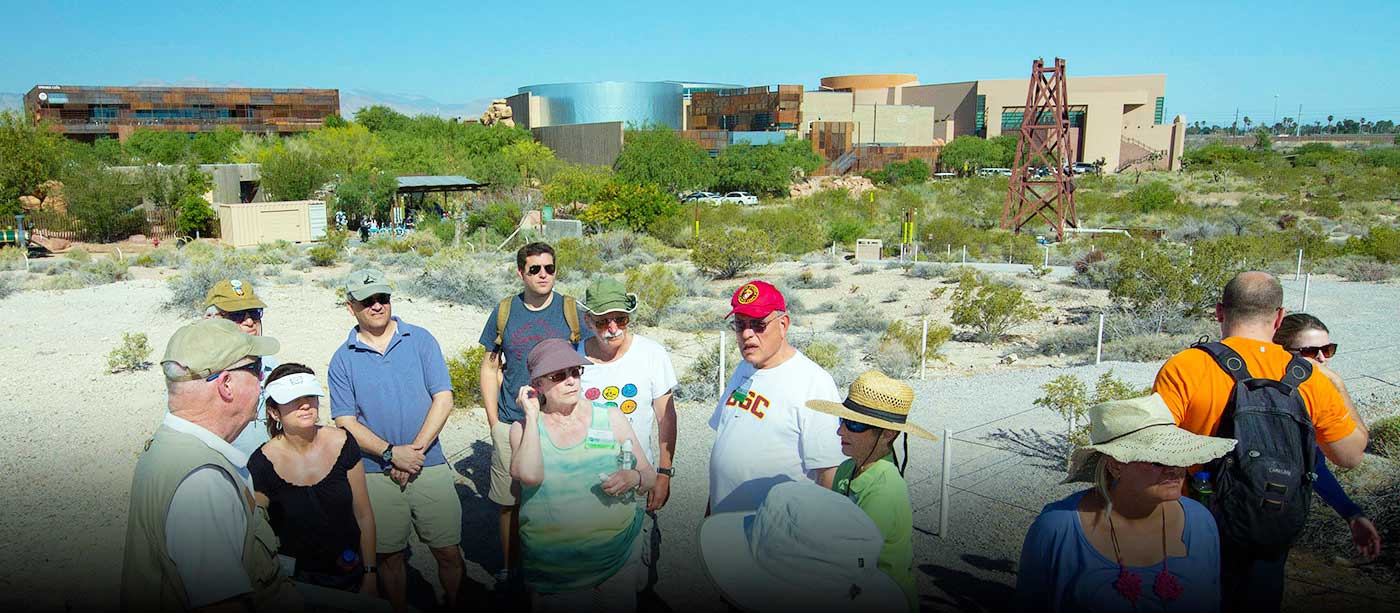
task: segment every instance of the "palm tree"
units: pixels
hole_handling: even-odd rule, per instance
[[[1245,131],[1249,133],[1252,120],[1247,116],[1243,117],[1243,122],[1245,127]]]
[[[1358,129],[1358,133],[1365,133],[1365,128],[1367,121],[1365,117],[1361,117]]]
[[[1332,131],[1332,125],[1334,120],[1334,116],[1330,114],[1327,117],[1327,126],[1329,131]]]

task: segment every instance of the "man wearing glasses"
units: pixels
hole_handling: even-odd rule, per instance
[[[499,526],[503,565],[494,578],[501,587],[510,587],[512,563],[518,562],[518,484],[511,478],[509,470],[511,460],[510,425],[524,419],[524,414],[517,401],[516,392],[529,383],[527,357],[536,344],[548,338],[568,339],[575,345],[593,336],[593,331],[581,325],[582,310],[572,298],[554,292],[557,273],[554,249],[546,243],[534,242],[521,247],[516,253],[516,271],[523,285],[522,292],[501,302],[487,319],[479,340],[487,353],[480,367],[480,393],[492,434],[491,483],[488,497],[500,507]]]
[[[596,334],[584,344],[585,354],[591,363],[583,372],[581,386],[583,397],[595,406],[617,407],[628,420],[650,465],[657,468],[656,484],[647,494],[646,507],[647,519],[642,526],[642,561],[648,570],[647,588],[653,587],[657,579],[656,563],[661,539],[656,513],[669,499],[677,434],[675,405],[672,392],[678,382],[670,356],[663,345],[631,331],[631,316],[639,304],[636,294],[627,293],[623,285],[612,277],[601,276],[587,288],[584,301],[588,326]],[[655,429],[659,435],[659,452],[653,449],[652,434]]]
[[[739,287],[731,299],[732,326],[743,360],[734,371],[709,423],[717,432],[710,459],[710,496],[706,514],[756,510],[774,484],[809,479],[830,490],[836,468],[843,460],[836,416],[815,411],[805,406],[808,400],[842,401],[832,377],[788,342],[787,337],[791,323],[782,294],[771,284],[756,280]]]
[[[378,269],[351,272],[345,283],[348,310],[358,322],[334,353],[328,369],[331,410],[336,425],[350,432],[362,450],[367,489],[375,517],[379,573],[383,590],[396,610],[404,610],[406,593],[405,554],[412,529],[430,549],[438,565],[438,575],[450,606],[456,606],[464,566],[460,551],[461,506],[454,487],[454,478],[438,439],[452,406],[452,385],[439,344],[427,330],[409,324],[392,315],[390,285]]]
[[[204,301],[205,319],[218,318],[226,319],[238,325],[241,330],[252,336],[263,336],[262,320],[266,305],[255,293],[250,281],[239,279],[221,280],[210,289]],[[269,439],[266,427],[266,396],[260,395],[254,419],[246,426],[233,443],[234,447],[249,455]],[[264,378],[280,364],[273,356],[266,356],[262,361],[262,371],[259,379]]]

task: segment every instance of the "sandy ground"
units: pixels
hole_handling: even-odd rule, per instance
[[[168,337],[187,320],[158,308],[169,294],[163,279],[170,271],[132,269],[136,280],[74,291],[26,291],[3,300],[0,316],[7,340],[0,345],[0,411],[7,451],[0,462],[0,498],[6,501],[0,539],[0,600],[11,610],[110,609],[115,605],[131,476],[137,454],[163,414],[163,386],[157,370],[107,375],[104,357],[126,331],[147,332],[157,361]],[[915,568],[925,608],[988,609],[1008,601],[1023,532],[1041,506],[1074,490],[1057,484],[1061,476],[1054,462],[1024,449],[1064,427],[1057,417],[1031,405],[1043,382],[1069,371],[1088,378],[1109,367],[1133,383],[1147,384],[1157,364],[1072,365],[1073,358],[1029,357],[1011,366],[997,363],[1008,352],[1027,353],[1017,342],[994,345],[954,342],[944,347],[945,360],[932,361],[927,380],[913,382],[919,397],[914,419],[933,431],[953,430],[949,532],[939,535],[942,443],[913,442],[909,478],[915,509]],[[713,434],[705,424],[712,410],[708,403],[684,403],[680,408],[678,471],[671,502],[660,514],[663,538],[657,609],[702,610],[722,608],[697,556],[696,536],[705,505],[708,456]],[[1384,395],[1391,387],[1359,376],[1362,372],[1393,381],[1396,373],[1386,371],[1400,339],[1395,304],[1400,303],[1400,287],[1313,282],[1312,310],[1330,322],[1346,347],[1372,348],[1338,364],[1359,374],[1353,390],[1359,395]],[[489,576],[499,565],[494,507],[484,499],[490,446],[483,414],[477,410],[454,412],[441,438],[456,472],[464,509],[463,542],[473,598],[488,598]],[[269,306],[265,333],[282,341],[281,361],[303,361],[321,374],[353,320],[333,295],[304,275],[302,283],[259,288]],[[796,291],[808,308],[851,295],[865,295],[887,315],[917,322],[922,315],[946,324],[948,296],[930,301],[930,291],[946,283],[903,276],[898,269],[860,275],[814,267],[818,274],[840,273],[834,288]],[[474,344],[488,314],[483,310],[403,297],[394,301],[395,315],[431,330],[449,355]],[[1106,304],[1104,293],[1073,290],[1049,281],[1026,280],[1037,301],[1054,307],[1040,320],[1014,332],[1033,337],[1075,317],[1073,309]],[[1339,598],[1337,590],[1362,591],[1359,578],[1333,576],[1335,568],[1322,563],[1312,577],[1318,599]],[[699,350],[694,334],[645,329],[641,333],[674,341],[676,366],[680,373]],[[797,317],[797,329],[825,329],[836,315],[825,313]],[[419,546],[412,563],[429,583],[435,583],[431,557]],[[771,266],[763,276],[780,279],[804,267],[791,263]],[[1297,287],[1289,283],[1289,301],[1297,300]],[[900,298],[885,304],[880,300],[895,291]],[[1356,604],[1378,604],[1359,595]],[[700,337],[711,343],[718,330]]]

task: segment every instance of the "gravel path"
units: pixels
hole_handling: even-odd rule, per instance
[[[137,452],[162,415],[163,392],[158,371],[105,375],[105,355],[125,331],[146,331],[157,360],[168,338],[185,320],[155,307],[169,294],[162,281],[146,280],[65,292],[27,291],[6,299],[0,317],[8,339],[1,345],[0,418],[4,420],[7,452],[0,461],[0,496],[6,500],[6,519],[0,526],[0,600],[9,610],[113,609],[120,572],[129,485]],[[954,431],[948,535],[938,535],[942,442],[912,441],[908,478],[914,503],[916,573],[924,605],[934,608],[980,608],[1007,600],[1024,531],[1041,506],[1076,489],[1058,484],[1063,473],[1049,443],[1065,426],[1057,416],[1032,405],[1042,383],[1067,372],[1090,380],[1109,367],[1132,384],[1149,384],[1157,364],[1109,364],[1071,368],[989,366],[972,375],[956,370],[929,371],[940,378],[913,382],[919,399],[913,419],[933,432]],[[1342,348],[1336,363],[1361,403],[1394,400],[1400,373],[1395,357],[1400,349],[1400,287],[1314,281],[1309,293],[1309,309],[1329,323]],[[657,594],[674,610],[721,609],[697,556],[696,537],[705,506],[707,462],[713,434],[708,428],[709,404],[682,404],[675,490],[660,519],[664,537]],[[496,565],[495,509],[483,499],[489,453],[484,416],[475,411],[454,413],[442,437],[459,479],[464,509],[464,548],[474,589],[485,591]],[[352,320],[328,290],[308,283],[268,288],[268,334],[283,340],[282,361],[304,361],[321,374]],[[395,300],[396,315],[430,329],[450,354],[474,342],[487,313],[430,301]],[[431,557],[420,547],[412,563],[433,584]],[[1287,282],[1289,306],[1301,303],[1301,285]]]

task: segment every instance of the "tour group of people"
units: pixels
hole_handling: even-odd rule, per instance
[[[462,505],[439,437],[453,405],[453,386],[441,348],[431,332],[393,315],[393,285],[380,270],[357,270],[344,279],[345,307],[354,321],[321,375],[305,364],[276,362],[279,342],[262,331],[267,306],[246,279],[221,280],[207,294],[204,317],[173,334],[161,359],[168,409],[137,463],[132,487],[120,603],[129,610],[409,610],[407,560],[413,535],[431,552],[447,608],[475,608],[479,603],[463,602]],[[1216,314],[1224,341],[1187,348],[1163,365],[1150,396],[1092,407],[1090,444],[1074,451],[1065,481],[1088,487],[1043,509],[1026,534],[1013,603],[1025,610],[1277,610],[1282,602],[1284,562],[1313,489],[1347,520],[1360,553],[1374,557],[1381,547],[1378,531],[1325,467],[1359,464],[1368,434],[1339,377],[1326,364],[1337,350],[1322,322],[1309,315],[1283,313],[1281,284],[1263,272],[1241,273],[1225,287]],[[482,327],[480,385],[491,441],[489,499],[499,507],[497,591],[529,595],[522,603],[537,611],[632,611],[658,581],[662,513],[677,479],[703,479],[677,466],[676,374],[667,347],[634,331],[638,297],[614,278],[596,276],[580,300],[554,291],[558,264],[551,245],[531,242],[515,253],[520,292],[503,298]],[[916,611],[921,607],[913,565],[913,513],[905,476],[909,437],[936,438],[910,419],[915,397],[910,386],[874,370],[858,376],[843,397],[830,374],[788,342],[792,318],[781,290],[755,279],[734,290],[727,319],[742,357],[708,420],[715,433],[708,464],[708,502],[699,536],[699,560],[728,608],[747,611]],[[319,418],[326,399],[334,426]]]

